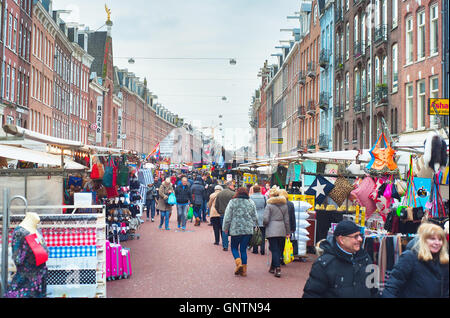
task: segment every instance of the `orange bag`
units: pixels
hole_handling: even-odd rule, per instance
[[[367,167],[371,172],[375,171],[376,172],[389,172],[398,171],[398,167],[394,160],[394,156],[396,151],[391,147],[389,142],[387,141],[386,137],[383,132],[378,139],[376,145],[371,149],[370,153],[373,157],[372,164]],[[381,148],[381,141],[384,141],[385,148]]]

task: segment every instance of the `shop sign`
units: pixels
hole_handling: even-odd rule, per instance
[[[125,139],[123,138],[122,129],[122,117],[123,111],[122,109],[118,109],[118,118],[117,122],[118,126],[117,133],[117,146],[120,147],[122,146],[122,139]]]
[[[436,111],[438,115],[442,115],[449,116],[449,99],[438,98],[436,99],[429,99],[429,115],[436,115]],[[433,106],[434,103],[434,108]]]
[[[102,133],[103,113],[103,98],[102,96],[98,96],[97,99],[97,106],[96,125],[96,141],[97,143],[101,143],[102,139]]]
[[[257,182],[257,176],[253,174],[245,173],[244,172],[243,179],[244,184],[256,184]]]
[[[315,209],[315,196],[313,195],[289,195],[288,197],[289,201],[301,201],[309,203],[312,207],[307,211],[314,211]]]

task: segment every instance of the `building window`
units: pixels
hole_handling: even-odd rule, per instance
[[[370,58],[367,62],[367,96],[369,97],[371,96],[372,86],[372,73],[371,62]]]
[[[438,41],[439,37],[438,26],[438,5],[436,4],[430,8],[430,54],[436,54],[438,51]]]
[[[365,44],[366,38],[366,18],[364,13],[361,18],[361,41],[363,45],[363,49],[365,47],[366,43]]]
[[[413,130],[413,84],[411,83],[406,85],[406,129],[409,130]]]
[[[7,68],[6,77],[6,92],[5,96],[8,101],[9,99],[10,93],[9,95],[10,89],[10,67],[8,64]]]
[[[8,45],[10,49],[12,46],[12,32],[13,18],[12,14],[9,14],[9,22],[8,41]]]
[[[378,56],[376,56],[375,59],[375,85],[379,84],[380,82],[380,61]]]
[[[358,96],[360,96],[360,74],[358,68],[355,68],[354,73],[354,93],[355,99]]]
[[[12,48],[14,52],[16,52],[17,46],[17,19],[14,18],[13,33],[13,46]]]
[[[361,74],[361,84],[362,96],[364,100],[367,96],[367,87],[366,70],[364,69],[362,69]]]
[[[387,83],[387,56],[385,56],[383,57],[382,70],[382,83]]]
[[[417,59],[421,59],[425,58],[425,11],[423,11],[418,13],[417,18]]]
[[[430,78],[430,98],[439,98],[439,81],[438,76],[435,76]],[[439,117],[434,115],[430,115],[430,127],[436,128],[438,123],[436,121]]]
[[[347,22],[345,29],[345,48],[346,52],[345,55],[346,61],[349,57],[349,48],[350,44],[349,37],[349,23]]]
[[[357,43],[359,40],[359,30],[358,15],[355,15],[354,20],[354,32],[353,37],[354,41],[352,42]]]
[[[346,76],[345,82],[346,88],[345,96],[346,100],[345,105],[345,109],[348,110],[349,108],[349,98],[350,94],[349,93],[350,89],[349,84],[349,73],[347,72],[345,76]]]
[[[406,62],[407,64],[412,63],[413,59],[413,22],[412,17],[408,17],[406,21]]]
[[[397,43],[393,45],[392,50],[392,90],[393,92],[397,92],[398,90],[398,45]]]
[[[419,129],[424,128],[425,128],[425,115],[426,111],[425,94],[425,80],[422,80],[417,83],[418,97],[417,104],[418,102],[417,109],[417,125]]]
[[[398,23],[398,0],[392,0],[392,28],[393,28],[397,27]]]

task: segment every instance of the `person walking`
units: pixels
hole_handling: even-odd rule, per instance
[[[258,225],[261,231],[262,237],[262,241],[260,247],[259,245],[261,255],[265,255],[265,228],[263,225],[263,221],[265,208],[267,204],[267,201],[264,195],[263,196],[261,192],[261,188],[259,185],[255,185],[251,188],[253,189],[253,194],[250,195],[250,198],[254,203],[256,207],[258,221]],[[257,254],[258,254],[258,246],[254,246],[253,249],[252,253]]]
[[[162,182],[161,178],[156,175],[155,174],[154,181],[155,179],[154,184],[156,191],[157,195],[155,199],[156,201],[157,203],[159,199],[159,189],[162,183]],[[160,215],[160,212],[158,208],[158,206],[156,203],[156,214],[159,215]]]
[[[193,206],[193,211],[195,219],[196,222],[195,222],[194,226],[200,226],[201,218],[202,204],[203,206],[205,189],[204,187],[202,177],[197,177],[195,182],[194,183],[191,188],[192,197],[191,202]]]
[[[156,206],[157,191],[154,185],[155,184],[149,184],[147,188],[146,198],[147,216],[147,221],[149,221],[150,213],[151,211],[151,221],[154,222],[154,219],[156,210]]]
[[[214,205],[216,210],[220,214],[222,227],[223,227],[224,215],[228,204],[235,194],[234,189],[234,185],[233,181],[230,181],[226,183],[226,188],[217,195],[216,200]],[[223,232],[222,235],[222,241],[223,251],[228,251],[228,247],[229,243],[228,236],[227,234]]]
[[[190,186],[186,177],[181,178],[181,184],[175,188],[175,194],[177,202],[177,215],[178,229],[182,228],[182,232],[186,230],[187,213],[190,201],[192,197],[191,190]]]
[[[376,296],[377,290],[366,283],[370,280],[369,276],[371,271],[366,267],[373,264],[369,254],[362,247],[363,238],[360,227],[353,222],[345,220],[339,223],[336,227],[332,239],[328,240],[324,240],[318,245],[323,254],[317,258],[312,266],[309,277],[304,287],[304,291],[303,298],[370,298]]]
[[[163,222],[165,224],[165,228],[166,230],[170,230],[169,225],[169,221],[171,213],[172,207],[172,206],[167,203],[169,195],[173,192],[173,189],[172,184],[169,177],[165,179],[165,180],[161,185],[159,189],[159,195],[158,204],[157,208],[160,210],[161,220],[159,227],[159,229],[162,229]]]
[[[269,242],[269,248],[272,254],[272,260],[269,272],[275,275],[275,277],[281,277],[281,268],[280,268],[283,251],[282,247],[286,238],[289,237],[290,231],[288,208],[285,198],[280,193],[278,189],[274,188],[269,191],[269,200],[267,200],[267,205],[265,209],[263,220],[263,224],[265,228],[265,234]]]
[[[214,234],[215,240],[214,245],[219,245],[220,243],[220,237],[222,233],[222,225],[220,215],[216,209],[215,206],[215,201],[217,196],[223,189],[223,187],[217,184],[214,188],[215,192],[210,195],[210,198],[208,202],[208,208],[210,211],[210,221],[213,227]]]
[[[289,235],[291,239],[292,238],[292,234],[296,231],[296,226],[295,209],[294,204],[290,201],[289,200],[289,196],[288,192],[284,189],[280,189],[280,195],[281,195],[286,199],[287,207],[288,205],[288,210],[290,229]],[[284,261],[283,255],[282,254],[281,261],[281,265],[285,266],[286,265]],[[282,250],[283,252],[285,248],[285,244],[286,240],[284,240],[282,244]]]
[[[252,200],[250,200],[247,188],[239,188],[228,204],[225,211],[222,231],[227,234],[229,233],[231,237],[231,248],[232,254],[235,260],[236,267],[234,271],[235,275],[247,276],[247,246],[252,236],[254,227],[258,226],[258,221],[256,213],[256,207]]]
[[[387,280],[381,295],[382,298],[449,298],[449,259],[448,244],[444,230],[440,226],[429,223],[423,223],[418,230],[418,239],[411,248],[403,253],[399,258]]]

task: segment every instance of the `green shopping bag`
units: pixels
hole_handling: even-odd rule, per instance
[[[188,211],[187,219],[190,220],[193,218],[193,207],[190,207]]]

